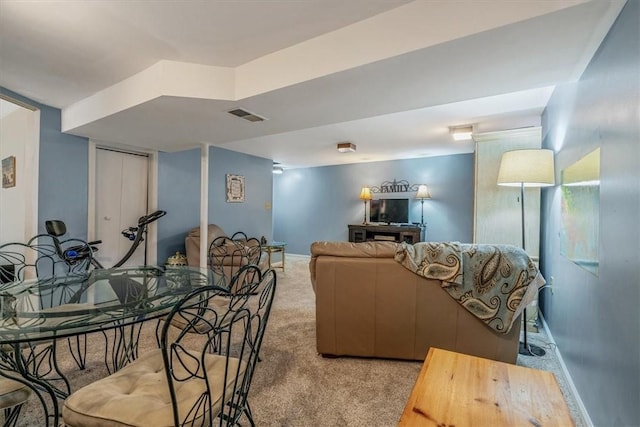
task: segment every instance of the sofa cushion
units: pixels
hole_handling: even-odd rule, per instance
[[[218,226],[214,224],[208,224],[208,240],[209,244],[214,239],[221,236],[226,236],[226,233]],[[200,227],[193,227],[188,233],[188,237],[200,238]]]
[[[344,242],[337,242],[322,241],[312,243],[311,248],[311,257],[323,255],[363,258],[393,258],[398,248],[399,244],[394,242],[364,242],[360,243]]]
[[[143,355],[117,372],[80,389],[67,398],[62,409],[64,421],[69,425],[122,427],[139,426],[168,427],[173,426],[173,408],[161,350],[154,350]],[[227,361],[225,357],[207,353],[204,359],[204,366],[208,374],[213,411],[217,413],[221,409],[222,401],[223,387],[227,388],[226,395],[230,394],[236,376],[230,375],[224,383],[225,371],[225,362],[232,364],[229,371],[234,372],[239,364],[243,364],[239,369],[244,373],[245,365],[238,360],[231,358]],[[183,382],[175,380],[174,384],[180,418],[187,418],[185,424],[208,424],[208,420],[193,419],[193,414],[188,413],[196,401],[208,391],[204,381],[194,380]],[[191,358],[184,357],[180,360],[187,361],[189,366],[174,361],[172,374],[176,378],[193,378],[192,373],[196,368],[202,377],[202,366],[193,365],[200,361],[201,355],[196,352],[191,352]]]
[[[185,246],[188,266],[198,266],[200,263],[200,227],[193,227],[188,233],[185,239]],[[219,237],[226,236],[226,233],[218,226],[214,224],[209,224],[208,228],[207,246],[208,248],[212,241]]]
[[[10,378],[0,377],[0,408],[6,409],[25,402],[31,394],[31,390],[25,385],[20,382],[9,379]]]

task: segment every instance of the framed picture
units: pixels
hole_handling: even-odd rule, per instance
[[[243,176],[231,174],[226,174],[226,184],[227,202],[244,202],[245,196],[245,177]]]
[[[2,159],[2,188],[8,188],[15,187],[16,183],[16,173],[15,156],[9,156],[9,157]]]

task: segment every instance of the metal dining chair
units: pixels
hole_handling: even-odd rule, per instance
[[[208,264],[213,276],[214,284],[233,290],[235,289],[231,282],[237,276],[240,269],[247,265],[259,265],[262,252],[262,248],[259,240],[255,238],[248,238],[244,232],[236,232],[232,237],[222,236],[215,238],[211,243],[208,250]],[[236,281],[236,285],[246,280],[243,278]],[[249,282],[254,278],[248,278]]]
[[[155,427],[186,426],[219,426],[236,425],[245,418],[254,426],[252,413],[247,399],[276,289],[276,274],[269,270],[251,285],[262,290],[243,307],[232,313],[215,307],[214,299],[229,296],[229,290],[214,285],[203,287],[191,292],[178,303],[167,317],[160,332],[159,347],[144,354],[114,374],[79,389],[66,399],[62,411],[62,417],[67,427],[78,427],[102,425],[131,425]],[[184,329],[176,330],[171,324],[182,323]]]
[[[0,410],[2,410],[4,414],[4,418],[3,427],[12,427],[16,426],[22,408],[32,394],[31,390],[24,383],[1,376],[0,377]]]
[[[23,299],[23,301],[38,305],[45,309],[49,308],[53,309],[67,303],[77,303],[73,300],[78,293],[78,286],[46,286],[53,283],[56,277],[77,273],[81,279],[90,266],[92,253],[90,247],[81,239],[70,239],[60,242],[53,236],[45,234],[35,236],[25,243],[16,242],[0,245],[0,305],[3,317],[10,316],[16,309],[12,304],[12,292],[20,288],[12,286],[26,280],[41,280],[40,291],[35,299]],[[22,351],[20,356],[24,359],[23,363],[36,375],[59,377],[63,388],[69,390],[70,386],[57,367],[56,350],[56,343],[35,346],[24,343],[21,347]],[[79,368],[84,370],[86,357],[86,335],[78,335],[77,337],[66,339],[71,355]],[[84,254],[82,257],[75,256],[82,250]]]

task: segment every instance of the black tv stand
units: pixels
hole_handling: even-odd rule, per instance
[[[421,227],[409,224],[397,225],[361,224],[360,224],[358,225],[348,225],[349,231],[349,242],[383,241],[404,242],[413,244],[421,241]]]

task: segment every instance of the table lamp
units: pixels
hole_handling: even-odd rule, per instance
[[[368,201],[372,199],[371,191],[369,187],[365,186],[363,186],[361,190],[361,192],[359,196],[359,199],[363,200],[364,204],[364,217],[363,224],[367,224],[366,206],[367,202]]]
[[[555,184],[554,161],[554,154],[552,150],[544,149],[524,149],[509,151],[503,153],[501,160],[497,183],[498,185],[505,186],[520,187],[521,221],[522,247],[525,251],[525,228],[524,187],[539,187],[552,186]],[[524,326],[523,341],[525,342],[520,343],[519,354],[542,356],[546,353],[544,349],[534,345],[529,345],[527,341],[526,314],[526,308],[523,309],[523,322]]]

